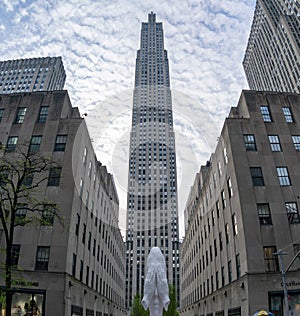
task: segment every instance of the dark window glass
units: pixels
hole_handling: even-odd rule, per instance
[[[272,246],[270,247],[265,247],[263,248],[264,252],[265,268],[267,272],[274,272],[279,270],[278,260],[274,253],[276,253],[276,247]]]
[[[264,181],[261,168],[259,167],[250,167],[250,171],[252,179],[253,186],[264,186]]]
[[[50,204],[44,204],[44,208],[42,212],[42,225],[49,226],[53,226],[54,221],[55,211],[54,206]]]
[[[59,186],[60,179],[61,173],[62,168],[60,167],[53,167],[51,168],[50,168],[48,180],[48,186]]]
[[[261,204],[257,204],[257,209],[259,220],[261,225],[271,225],[272,223],[270,211],[269,204],[265,203]]]
[[[18,244],[14,244],[13,243],[11,252],[12,258],[10,259],[12,259],[11,263],[14,267],[18,266],[19,257],[20,251],[20,247],[22,247]]]
[[[50,247],[40,246],[38,246],[37,249],[36,262],[35,269],[38,270],[48,270],[49,257],[50,251]]]

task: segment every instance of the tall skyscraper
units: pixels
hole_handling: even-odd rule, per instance
[[[64,87],[66,76],[63,64],[61,57],[45,57],[43,58],[34,58],[13,60],[1,61],[0,64],[0,93],[5,94],[20,92],[51,91],[56,90],[62,90]]]
[[[256,90],[290,92],[300,92],[300,16],[300,3],[292,0],[257,0],[255,11],[247,48],[245,54],[243,65],[250,89]]]
[[[164,48],[164,44],[162,23],[156,22],[156,16],[152,11],[148,16],[148,23],[142,23],[141,38],[141,46],[137,53],[135,76],[135,86],[133,96],[132,127],[130,137],[130,146],[128,192],[127,235],[127,265],[126,298],[127,306],[131,306],[132,300],[136,293],[142,294],[144,281],[146,259],[151,247],[158,246],[165,255],[168,273],[168,281],[179,289],[178,221],[177,200],[177,182],[175,144],[168,60],[167,52]]]

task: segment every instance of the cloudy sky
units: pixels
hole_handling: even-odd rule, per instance
[[[143,0],[0,0],[0,26],[1,60],[48,56],[62,56],[67,76],[66,86],[74,107],[79,107],[81,113],[87,113],[87,122],[99,160],[113,173],[120,198],[121,230],[125,227],[128,152],[132,97],[136,51],[139,47],[141,22],[147,22],[147,15],[151,10],[157,14],[157,21],[163,22],[166,49],[168,50],[176,137],[179,199],[179,212],[182,224],[182,215],[189,189],[200,166],[206,163],[215,148],[218,136],[231,106],[236,106],[242,89],[248,89],[242,66],[242,61],[250,30],[256,0]],[[184,234],[183,225],[180,226],[180,237]]]

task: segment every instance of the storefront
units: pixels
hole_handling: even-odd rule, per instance
[[[45,291],[40,290],[18,289],[14,291],[12,302],[12,316],[45,316]],[[5,308],[2,307],[1,316],[5,316]]]
[[[270,301],[270,311],[276,316],[282,316],[283,314],[284,298],[283,292],[271,292],[269,293]],[[300,290],[289,290],[288,293],[288,298],[290,310],[290,315],[293,316],[300,316]]]

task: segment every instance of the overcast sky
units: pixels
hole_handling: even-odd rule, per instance
[[[236,106],[242,89],[248,88],[242,66],[242,62],[250,30],[256,0],[175,0],[171,1],[157,0],[32,0],[0,0],[0,26],[1,60],[51,56],[62,56],[67,76],[66,87],[74,107],[79,107],[82,114],[87,113],[86,119],[98,158],[114,176],[120,199],[120,226],[124,231],[125,223],[129,137],[136,52],[139,46],[141,22],[146,22],[150,11],[156,12],[158,22],[163,22],[166,49],[168,50],[176,137],[180,225],[180,238],[184,233],[182,219],[185,202],[196,173],[209,158],[215,148],[224,120],[228,114],[231,106]]]

